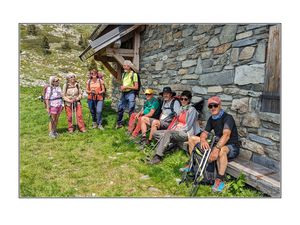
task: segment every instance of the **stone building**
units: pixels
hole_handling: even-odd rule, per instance
[[[92,56],[103,63],[111,72],[116,79],[112,80],[116,88],[121,77],[121,64],[124,59],[131,59],[140,75],[143,88],[153,88],[158,94],[164,86],[169,86],[179,94],[184,90],[191,90],[193,95],[192,101],[196,102],[203,98],[207,100],[210,96],[217,95],[222,99],[223,108],[235,118],[242,145],[240,158],[253,162],[271,170],[272,175],[275,180],[280,182],[280,166],[281,162],[280,143],[280,87],[281,65],[281,24],[169,24],[167,25],[100,25],[91,36],[91,44],[82,54],[79,58],[84,59]],[[115,108],[120,94],[118,88],[112,90],[112,106]],[[204,109],[202,125],[204,126],[209,115],[206,106]],[[141,97],[138,101],[139,107],[144,103]]]

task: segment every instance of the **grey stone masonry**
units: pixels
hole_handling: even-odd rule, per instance
[[[212,73],[200,75],[200,85],[220,85],[233,84],[234,75],[234,71],[232,70],[227,70],[229,71],[225,71],[216,73]]]
[[[245,65],[236,67],[236,70],[234,83],[240,85],[251,84],[255,84],[264,83],[265,69],[265,64],[255,64],[253,65]]]
[[[260,41],[258,44],[255,55],[254,59],[259,62],[265,62],[266,54],[266,42],[264,41]]]
[[[240,47],[252,45],[257,43],[257,40],[254,38],[250,39],[244,39],[236,41],[232,43],[232,47]]]
[[[223,108],[234,117],[242,143],[241,152],[241,157],[251,160],[255,159],[258,163],[265,163],[276,169],[276,163],[281,159],[280,140],[281,119],[279,114],[261,112],[262,96],[265,86],[266,68],[270,27],[275,24],[168,24],[164,25],[156,24],[154,25],[145,25],[145,29],[141,32],[140,55],[140,69],[139,74],[143,85],[142,89],[153,88],[156,96],[161,92],[164,86],[170,86],[178,95],[185,90],[191,90],[193,97],[191,101],[195,102],[203,98],[205,103],[201,120],[205,122],[209,117],[210,113],[207,107],[207,101],[210,96],[218,95],[221,99]],[[120,95],[118,82],[112,82],[115,88],[112,92],[112,107],[116,108]],[[144,96],[141,91],[136,103],[138,109],[142,108],[144,101]]]
[[[220,44],[227,43],[233,41],[235,38],[237,30],[237,25],[225,25],[222,30],[221,34],[220,35]]]

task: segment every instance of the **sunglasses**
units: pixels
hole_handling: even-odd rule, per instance
[[[59,82],[59,80],[55,80],[52,82]]]
[[[181,101],[188,101],[190,99],[186,98],[180,98]]]
[[[149,95],[153,95],[151,94],[145,94],[146,96]]]
[[[208,105],[209,110],[210,109],[214,108],[218,108],[219,105],[217,104],[212,104]]]
[[[75,78],[74,76],[71,76],[69,77],[70,79]]]

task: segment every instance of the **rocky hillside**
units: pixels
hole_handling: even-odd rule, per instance
[[[83,51],[84,47],[79,45],[80,38],[87,39],[96,26],[96,24],[35,24],[33,32],[29,24],[21,24],[19,28],[20,30],[19,42],[20,64],[19,76],[21,86],[39,86],[44,85],[52,74],[57,74],[60,78],[64,78],[68,73],[75,73],[77,76],[79,81],[82,83],[86,80],[87,76],[89,61],[82,62],[79,58],[80,53]],[[47,37],[50,48],[50,54],[45,54],[42,47],[44,37]],[[109,73],[107,73],[107,83],[109,80]],[[104,68],[98,64],[99,69]]]

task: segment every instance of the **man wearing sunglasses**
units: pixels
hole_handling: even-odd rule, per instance
[[[213,129],[218,141],[217,144],[213,148],[209,160],[211,162],[217,160],[218,173],[212,188],[213,191],[222,192],[225,186],[224,179],[226,169],[228,163],[228,159],[232,159],[237,157],[239,153],[238,140],[238,133],[236,125],[234,120],[232,116],[224,111],[221,106],[221,100],[218,96],[214,96],[208,99],[208,108],[211,114],[207,122],[206,126],[200,137],[196,136],[189,137],[189,150],[190,155],[195,145],[200,142],[200,147],[205,150],[209,150],[209,145],[207,141],[208,133],[210,133]]]

